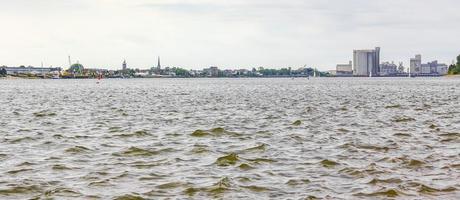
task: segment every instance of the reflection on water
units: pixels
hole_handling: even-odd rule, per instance
[[[294,198],[359,199],[400,197],[407,198],[436,198],[454,199],[460,196],[460,80],[444,78],[390,79],[343,79],[155,79],[103,80],[99,85],[93,80],[0,80],[0,178],[0,199],[46,198],[67,199],[152,199],[168,197],[203,199],[209,198],[242,199],[275,199]]]

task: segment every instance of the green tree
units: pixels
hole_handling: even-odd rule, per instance
[[[448,70],[449,74],[454,74],[454,70],[455,70],[457,66],[453,64],[449,66]]]
[[[173,70],[176,75],[176,76],[183,77],[189,77],[190,75],[188,70],[182,68],[176,67],[178,68],[173,68]]]
[[[449,74],[453,74],[452,75],[456,74],[460,74],[460,55],[458,56],[457,57],[457,61],[456,65],[453,64],[449,66]]]
[[[84,68],[82,64],[77,63],[72,65],[71,66],[68,71],[71,73],[77,74],[81,74],[82,73]]]
[[[0,71],[0,76],[6,76],[7,74],[7,72],[5,68],[1,68]]]

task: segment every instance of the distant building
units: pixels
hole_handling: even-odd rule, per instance
[[[127,69],[127,64],[125,59],[124,62],[122,64],[122,69],[125,73]]]
[[[430,74],[432,70],[430,65],[428,64],[422,64],[420,69],[422,69],[416,74]]]
[[[410,73],[416,75],[446,75],[448,72],[448,66],[445,64],[440,63],[439,64],[437,60],[423,64],[422,63],[422,59],[421,55],[416,55],[415,58],[411,58],[410,61]]]
[[[160,61],[160,57],[158,57],[157,66],[155,67],[153,66],[150,71],[149,73],[152,75],[161,75],[162,73]]]
[[[438,62],[436,59],[435,61],[429,62],[426,64],[422,64],[421,70],[421,74],[431,74],[446,75],[448,72],[448,66],[445,64],[438,63]]]
[[[203,70],[206,75],[206,76],[211,77],[218,77],[219,75],[219,71],[218,67],[211,67]]]
[[[383,76],[389,76],[394,75],[398,73],[398,66],[392,62],[385,62],[381,64],[380,65],[380,75]]]
[[[40,68],[31,66],[27,67],[22,66],[20,67],[6,67],[4,68],[6,71],[8,75],[28,74],[47,74],[55,72],[60,72],[61,70],[61,68],[44,68],[40,67]]]
[[[405,73],[405,69],[402,62],[400,62],[398,68],[398,73]]]
[[[338,64],[336,67],[336,71],[335,69],[336,76],[353,76],[353,70],[352,61],[349,61],[349,64]]]
[[[380,59],[380,48],[376,46],[375,50],[354,50],[353,63],[353,74],[356,76],[378,76],[380,73],[380,65],[379,67]]]
[[[421,55],[416,55],[415,58],[411,58],[410,61],[410,66],[409,70],[411,74],[417,74],[421,73],[422,69],[422,60]]]

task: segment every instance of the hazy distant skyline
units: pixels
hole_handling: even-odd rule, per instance
[[[160,55],[163,66],[178,66],[190,69],[199,69],[210,66],[217,66],[222,68],[281,67],[301,67],[305,65],[318,68],[322,70],[334,69],[336,64],[352,61],[353,49],[371,49],[377,46],[381,47],[381,61],[403,62],[407,68],[410,58],[417,54],[422,54],[423,63],[436,59],[449,65],[460,52],[460,27],[458,23],[460,19],[460,0],[394,0],[380,1],[358,0],[237,0],[228,1],[220,0],[45,0],[38,1],[22,0],[0,0],[2,28],[0,35],[0,65],[16,66],[23,65],[40,66],[42,61],[45,66],[68,67],[67,56],[71,55],[73,62],[78,61],[87,67],[97,67],[115,69],[120,69],[125,58],[130,68],[145,68],[156,66],[156,59]]]

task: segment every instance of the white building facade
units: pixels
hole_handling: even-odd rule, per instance
[[[353,54],[353,75],[358,76],[379,76],[380,72],[380,49],[381,48],[377,47],[373,50],[354,50]]]
[[[349,64],[338,64],[336,67],[336,76],[353,76],[353,68],[352,61],[349,61]]]

